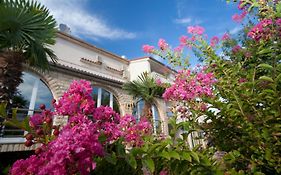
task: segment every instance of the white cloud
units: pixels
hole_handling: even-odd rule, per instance
[[[233,35],[234,35],[238,33],[242,28],[241,26],[236,26],[238,27],[235,27],[228,32]]]
[[[79,0],[81,1],[73,0],[46,0],[41,2],[49,8],[52,15],[54,16],[58,23],[63,23],[70,27],[72,34],[80,36],[85,36],[92,39],[96,40],[100,38],[113,39],[111,40],[118,39],[132,39],[136,37],[136,33],[126,31],[122,29],[116,28],[108,25],[105,19],[94,14],[87,12],[84,7],[87,1],[88,0]]]
[[[187,18],[183,18],[175,19],[174,22],[178,24],[188,24],[192,22],[192,19],[189,17],[185,17]]]

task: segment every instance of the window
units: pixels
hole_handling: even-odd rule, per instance
[[[120,112],[117,99],[116,98],[112,93],[100,87],[93,87],[92,94],[93,98],[95,101],[96,102],[95,107],[100,107],[101,105],[104,106],[108,106],[112,108],[115,112],[120,113]]]
[[[153,124],[153,130],[154,134],[162,132],[161,131],[161,125],[159,117],[159,113],[157,109],[156,105],[153,104],[152,107],[151,112],[152,110]],[[133,115],[135,116],[137,121],[139,121],[142,114],[142,113],[144,106],[144,102],[143,100],[139,100],[136,104],[136,105],[133,109]]]
[[[36,75],[32,73],[28,72],[23,72],[23,77],[22,75],[23,82],[19,85],[18,90],[13,99],[13,108],[17,107],[18,109],[17,117],[19,120],[23,120],[27,115],[32,115],[36,112],[40,112],[39,108],[41,103],[42,104],[46,104],[46,108],[52,108],[51,103],[53,96],[50,90],[42,80]],[[0,138],[9,138],[16,137],[18,138],[23,136],[24,133],[25,132],[16,128],[5,126],[0,125]]]

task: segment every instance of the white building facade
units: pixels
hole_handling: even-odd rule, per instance
[[[151,73],[155,78],[159,78],[164,82],[172,82],[175,72],[171,69],[160,62],[150,57],[144,57],[131,60],[126,59],[104,50],[96,47],[72,36],[64,33],[58,32],[56,43],[52,48],[58,58],[58,62],[55,64],[51,63],[51,67],[49,71],[41,72],[31,67],[26,66],[23,77],[24,82],[19,87],[19,101],[22,105],[22,117],[36,113],[40,104],[45,103],[47,107],[51,107],[49,104],[52,99],[59,99],[68,88],[73,80],[84,79],[90,81],[93,87],[93,96],[96,102],[97,107],[101,105],[110,106],[122,116],[126,114],[132,114],[138,107],[137,102],[122,89],[122,85],[126,82],[137,79],[140,74],[144,72]],[[34,149],[34,147],[27,148],[23,146],[24,139],[23,137],[23,131],[15,130],[15,128],[9,128],[2,126],[0,132],[0,152],[20,151]],[[153,107],[154,119],[158,121],[158,127],[162,127],[162,132],[168,133],[168,128],[167,123],[168,119],[167,115],[168,109],[164,99],[157,99]]]

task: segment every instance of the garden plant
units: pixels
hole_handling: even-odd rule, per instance
[[[240,0],[237,4],[242,13],[233,15],[233,20],[244,24],[240,35],[236,38],[227,33],[220,37],[214,35],[209,41],[205,34],[205,29],[200,26],[188,26],[187,31],[188,35],[180,37],[180,43],[178,47],[172,49],[164,39],[159,39],[158,48],[148,45],[143,45],[143,50],[148,53],[160,56],[176,66],[179,70],[174,83],[163,93],[163,98],[168,101],[173,101],[177,110],[169,122],[170,128],[169,135],[156,137],[152,135],[150,122],[144,118],[137,124],[133,116],[127,115],[121,117],[109,107],[93,108],[95,103],[92,99],[90,82],[82,80],[73,82],[69,89],[57,102],[52,102],[56,111],[50,112],[42,105],[43,114],[37,114],[21,122],[6,119],[8,123],[22,128],[28,131],[26,145],[29,146],[35,143],[41,143],[41,147],[37,148],[34,155],[24,160],[17,160],[10,169],[12,175],[25,174],[159,174],[163,175],[194,174],[257,174],[281,174],[281,49],[281,2],[277,0]],[[203,132],[207,146],[198,145],[193,148],[188,145],[187,138],[191,132]],[[185,57],[191,51],[202,60],[202,64],[192,68]],[[66,126],[53,126],[52,122],[54,115],[61,116],[68,116],[69,120]],[[1,116],[5,117],[5,106],[1,105]],[[184,131],[180,136],[176,133],[180,130]]]

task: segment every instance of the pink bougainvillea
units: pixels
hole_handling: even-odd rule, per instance
[[[94,108],[95,102],[91,98],[92,89],[89,81],[81,80],[79,81],[73,81],[68,90],[56,104],[54,101],[55,112],[53,113],[44,109],[42,114],[37,114],[31,117],[30,124],[36,128],[38,125],[48,121],[47,119],[55,114],[69,116],[69,120],[67,124],[61,131],[57,133],[55,139],[45,144],[36,150],[36,154],[24,160],[23,159],[16,161],[10,170],[10,175],[15,175],[36,174],[40,175],[51,174],[57,175],[66,174],[80,174],[85,175],[90,173],[96,165],[92,157],[104,156],[104,146],[107,145],[99,141],[99,136],[105,136],[106,138],[105,142],[108,144],[114,143],[118,139],[122,137],[125,139],[124,143],[133,146],[141,146],[143,143],[143,137],[152,133],[151,132],[152,124],[144,119],[137,123],[134,117],[129,115],[122,117],[110,108],[102,106],[98,108]],[[30,141],[35,138],[30,134],[26,136]]]
[[[143,140],[143,136],[148,135],[152,133],[152,128],[151,123],[144,118],[143,118],[137,123],[135,119],[132,115],[125,115],[121,120],[119,125],[118,126],[120,129],[121,127],[122,135],[125,140],[125,142],[131,146],[139,146],[143,145],[144,141]]]
[[[216,81],[212,73],[208,72],[210,73],[205,72],[205,68],[200,70],[193,70],[195,71],[187,70],[183,70],[179,71],[176,77],[176,79],[174,83],[170,88],[166,89],[165,93],[163,94],[163,98],[167,100],[180,100],[180,101],[184,100],[188,101],[189,100],[195,100],[196,98],[200,98],[204,96],[212,96],[212,86]]]
[[[274,22],[270,19],[265,19],[261,21],[250,30],[247,35],[251,38],[257,41],[261,40],[262,39],[266,40],[270,38],[272,35],[272,31],[270,27],[273,23]]]
[[[94,109],[95,103],[91,95],[92,92],[91,83],[85,80],[81,80],[77,81],[75,80],[70,86],[70,87],[67,92],[65,92],[58,102],[54,104],[56,111],[59,115],[65,115],[70,116],[78,114],[81,114],[88,115],[92,113]]]
[[[247,15],[247,11],[243,11],[241,14],[235,14],[232,16],[232,20],[238,23],[242,22],[246,16]]]
[[[232,48],[232,52],[235,54],[241,51],[242,48],[238,45],[237,45]]]
[[[230,35],[227,33],[226,33],[222,36],[221,40],[224,41],[229,40],[230,39]]]
[[[203,27],[199,26],[190,26],[187,28],[187,32],[194,35],[194,34],[197,35],[202,35],[205,31],[205,29]]]
[[[152,53],[154,49],[154,46],[147,45],[143,45],[142,48],[145,53]]]
[[[164,39],[159,39],[158,43],[158,47],[162,50],[166,50],[168,47],[168,45]]]
[[[40,175],[51,174],[57,175],[66,174],[74,174],[79,172],[81,174],[89,174],[90,170],[94,169],[95,164],[92,159],[93,156],[103,156],[103,149],[101,144],[99,143],[97,129],[95,124],[84,116],[82,115],[78,115],[71,118],[68,124],[61,132],[58,138],[54,140],[47,145],[42,148],[43,151],[39,155],[34,155],[25,160],[18,160],[12,167],[10,171],[12,175],[31,174],[36,174]]]
[[[211,38],[210,45],[211,47],[215,47],[219,42],[219,38],[216,36],[215,36]]]

